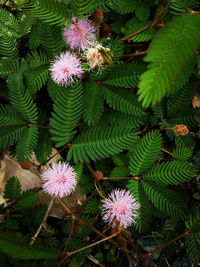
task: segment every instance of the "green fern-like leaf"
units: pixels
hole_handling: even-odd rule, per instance
[[[25,89],[22,81],[22,77],[20,74],[17,73],[9,75],[8,80],[8,84],[10,91],[10,97],[11,103],[17,112],[19,112],[22,118],[23,118],[29,122],[34,122],[38,119],[38,114],[36,106],[31,97],[29,92]]]
[[[82,110],[82,83],[78,83],[74,85],[67,88],[60,88],[59,92],[58,92],[54,106],[54,111],[50,120],[50,124],[53,129],[49,129],[52,136],[52,140],[57,142],[56,146],[58,147],[63,145],[70,141],[72,139],[76,132],[75,128],[80,119]]]
[[[31,94],[34,94],[44,86],[47,80],[49,75],[49,71],[48,67],[44,66],[46,67],[40,67],[36,69],[27,71],[25,75],[28,89]]]
[[[26,11],[31,13],[31,15],[44,21],[51,25],[55,25],[55,24],[59,25],[63,25],[68,22],[69,17],[70,13],[66,6],[62,3],[58,3],[58,1],[52,0],[31,0],[26,4],[25,9]]]
[[[138,210],[138,216],[136,217],[134,225],[137,231],[141,232],[140,233],[148,231],[150,227],[150,225],[152,218],[152,205],[147,198],[143,189],[141,185],[141,183],[131,180],[133,181],[129,181],[128,188],[133,195],[136,199],[139,204],[140,204],[140,208]]]
[[[29,158],[32,154],[36,146],[38,137],[38,129],[36,126],[33,126],[26,128],[20,138],[17,144],[16,149],[17,159],[18,157],[19,162],[23,162],[24,160]]]
[[[185,161],[181,161],[175,160],[174,161],[164,162],[161,163],[155,167],[151,169],[146,173],[143,176],[143,178],[152,181],[156,181],[163,184],[178,184],[183,183],[190,180],[191,179],[197,174],[197,169],[190,163]]]
[[[83,93],[83,116],[84,120],[89,126],[91,125],[95,125],[99,120],[102,114],[104,106],[103,105],[103,95],[102,86],[99,86],[95,81],[91,81],[85,85]]]
[[[16,58],[18,55],[18,46],[16,38],[14,37],[12,33],[8,32],[0,32],[0,55],[4,56],[5,57],[12,58]]]
[[[10,145],[14,143],[15,141],[16,143],[23,132],[26,128],[26,127],[22,125],[23,126],[14,126],[0,127],[0,150],[2,150],[6,148]]]
[[[62,37],[61,28],[56,25],[52,26],[46,23],[41,23],[39,26],[39,39],[41,44],[50,55],[57,56],[61,51],[65,44],[63,39]]]
[[[0,77],[3,78],[4,78],[10,74],[18,71],[19,67],[19,61],[14,59],[4,58],[3,57],[0,61]]]
[[[95,7],[95,0],[71,0],[72,11],[75,16],[80,17],[81,17],[81,18],[86,16],[87,17],[94,11]]]
[[[86,211],[88,215],[96,215],[99,211],[99,201],[97,199],[93,198],[94,199],[89,200],[86,205],[85,210]]]
[[[8,181],[5,186],[4,197],[8,200],[6,201],[10,202],[17,200],[20,196],[21,192],[21,186],[19,181],[17,177],[13,176],[14,177],[11,177]]]
[[[124,1],[121,1],[117,7],[115,7],[115,10],[121,14],[126,14],[134,12],[134,11],[138,4],[138,2],[134,0],[128,0]]]
[[[103,82],[104,84],[109,85],[118,86],[128,88],[135,86],[137,86],[139,81],[139,76],[143,73],[145,69],[145,65],[137,63],[132,63],[128,64],[123,64],[117,65],[111,68],[111,74],[110,72],[107,78],[106,76]]]
[[[200,108],[190,108],[192,109],[185,110],[181,112],[176,114],[171,118],[168,121],[170,125],[174,125],[183,124],[189,127],[199,126],[199,122]]]
[[[184,81],[189,77],[183,72],[183,68],[187,66],[190,63],[195,51],[200,44],[199,37],[200,15],[196,14],[192,15],[188,14],[182,14],[169,23],[169,24],[158,32],[150,46],[148,53],[144,60],[150,63],[148,66],[148,70],[141,76],[141,81],[139,85],[139,100],[143,102],[143,106],[146,107],[157,104],[164,96],[175,93],[174,88],[177,92],[180,88],[174,87],[178,79]]]
[[[115,178],[122,177],[127,177],[129,175],[129,171],[127,167],[128,166],[117,166],[113,168],[110,174],[110,177],[117,177]]]
[[[19,35],[19,23],[17,19],[13,14],[8,11],[4,9],[0,9],[0,27],[2,27],[2,30],[7,32],[11,32],[9,33],[14,34],[15,37],[18,37]]]
[[[137,117],[130,115],[125,114],[117,111],[109,110],[110,111],[106,110],[105,111],[99,122],[100,123],[102,123],[102,125],[111,125],[120,126],[124,126],[126,127],[128,125],[134,129],[142,125],[147,119],[148,118],[147,115],[141,117]]]
[[[19,230],[19,224],[17,220],[13,218],[9,217],[8,217],[4,223],[4,226],[7,231],[13,231],[15,232]]]
[[[2,128],[4,126],[25,125],[25,123],[24,121],[19,115],[13,108],[12,106],[8,105],[4,105],[0,104],[0,124]]]
[[[188,84],[188,85],[184,87],[181,91],[181,92],[182,93],[178,92],[169,98],[168,97],[167,103],[167,107],[168,115],[170,116],[174,116],[174,114],[175,114],[189,108],[190,104],[191,104],[194,93],[194,91],[195,87],[191,85]]]
[[[185,160],[187,160],[191,158],[193,153],[192,149],[189,147],[184,146],[182,147],[178,147],[172,151],[171,155],[176,159]]]
[[[145,115],[146,114],[142,108],[140,106],[137,101],[137,99],[135,95],[126,89],[119,88],[113,87],[104,87],[104,96],[106,101],[109,105],[111,107],[115,110],[117,110],[124,113],[135,116],[136,117],[141,117]]]
[[[73,158],[74,162],[82,162],[86,161],[87,163],[90,159],[94,160],[108,157],[119,153],[124,149],[126,149],[137,140],[138,136],[138,132],[134,132],[131,128],[127,127],[111,127],[113,128],[107,127],[94,127],[87,130],[75,139],[69,151],[67,156],[68,160]]]
[[[136,175],[141,174],[152,165],[159,156],[161,145],[162,147],[162,138],[161,133],[157,131],[153,132],[153,131],[147,134],[140,142],[136,147],[134,151],[134,152],[130,158],[130,164],[129,168],[132,175]]]
[[[51,142],[49,134],[47,130],[45,129],[40,129],[39,132],[38,141],[37,145],[35,149],[35,153],[38,161],[43,165],[44,165],[47,159],[50,155],[52,150],[52,142]]]
[[[13,240],[7,240],[3,238],[0,238],[0,251],[5,254],[11,257],[13,257],[19,259],[29,260],[34,259],[34,260],[49,259],[55,259],[59,257],[60,257],[60,253],[57,251],[48,249],[41,247],[32,247],[28,245],[24,245],[20,243],[17,243],[14,239],[13,237]]]
[[[179,193],[167,188],[167,187],[160,184],[156,184],[153,182],[147,181],[143,181],[142,184],[144,190],[148,198],[156,208],[160,210],[166,214],[166,215],[173,216],[177,217],[182,219],[183,218],[187,216],[187,212],[186,207],[185,200],[183,195]]]
[[[38,198],[38,193],[34,191],[30,190],[26,191],[24,191],[21,195],[18,201],[17,202],[17,207],[20,208],[25,209],[23,208],[28,208],[34,205],[36,202]]]
[[[195,266],[199,264],[200,259],[200,255],[199,253],[200,249],[200,245],[196,239],[194,235],[188,235],[187,237],[186,235],[185,243],[187,248],[185,249],[187,249],[187,253],[191,262],[195,265]]]

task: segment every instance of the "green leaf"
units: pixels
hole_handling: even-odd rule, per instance
[[[148,180],[151,181],[156,181],[163,184],[172,184],[170,185],[183,183],[195,177],[197,173],[197,169],[190,163],[186,161],[182,161],[174,160],[175,161],[164,162],[160,163],[155,167],[151,169],[143,175],[143,178]]]
[[[7,240],[3,238],[0,238],[0,251],[5,254],[11,257],[17,258],[18,259],[29,260],[33,259],[35,260],[50,259],[54,259],[60,257],[60,253],[57,251],[48,249],[41,247],[32,247],[28,245],[24,245],[16,242],[13,240],[14,241]]]
[[[91,81],[86,84],[83,91],[83,116],[84,120],[89,126],[94,125],[98,122],[102,114],[104,108],[103,103],[103,95],[102,86],[99,86],[95,81]]]
[[[17,126],[21,125],[25,125],[25,123],[23,119],[20,116],[13,108],[12,106],[8,105],[4,105],[0,104],[0,123],[1,127],[6,126],[12,126],[17,125]]]
[[[130,161],[129,165],[130,173],[133,175],[138,175],[144,173],[144,171],[151,167],[151,166],[159,156],[161,147],[162,145],[162,136],[160,132],[156,131],[151,131],[141,140],[135,148],[134,152],[130,157]]]
[[[56,147],[60,147],[60,146],[64,145],[72,139],[76,132],[76,130],[75,129],[80,119],[82,111],[82,86],[81,82],[71,86],[67,88],[60,88],[60,89],[57,94],[54,106],[53,105],[54,111],[52,114],[52,118],[50,120],[50,126],[54,129],[50,129],[50,134],[51,132],[52,138],[51,139],[56,142],[57,142]]]
[[[188,78],[188,75],[182,70],[188,66],[189,66],[194,54],[200,43],[199,37],[200,17],[200,13],[192,14],[187,13],[177,16],[163,28],[158,31],[149,48],[147,56],[143,59],[147,62],[149,62],[148,69],[145,73],[141,75],[141,81],[139,85],[139,99],[145,108],[146,107],[157,104],[162,98],[178,91],[181,87],[174,86],[178,80],[182,87]]]
[[[140,182],[132,180],[130,181],[129,182],[127,187],[136,199],[139,204],[140,204],[140,207],[137,212],[138,215],[136,216],[134,226],[138,232],[139,231],[140,233],[145,232],[146,232],[149,230],[151,221],[152,221],[152,205],[145,194],[145,193]]]
[[[138,136],[138,132],[132,131],[132,129],[128,127],[111,127],[96,127],[88,129],[76,138],[71,146],[67,157],[69,161],[73,158],[74,162],[84,162],[84,161],[88,162],[89,158],[93,160],[104,158],[117,154],[124,149],[126,149],[137,140]]]
[[[23,132],[26,128],[26,127],[22,125],[23,126],[14,126],[0,127],[0,149],[2,150],[6,148],[10,145],[14,143],[15,142],[17,142]]]
[[[143,181],[142,184],[144,191],[149,199],[155,207],[165,213],[166,215],[173,216],[177,217],[182,219],[183,218],[187,216],[187,213],[185,200],[183,195],[177,192],[167,188],[166,186],[159,184],[155,184],[155,182],[145,181]]]
[[[139,81],[139,76],[143,73],[145,69],[145,65],[137,63],[132,63],[128,64],[122,64],[111,67],[111,73],[104,79],[103,84],[117,86],[128,88],[135,86],[137,86]]]
[[[34,205],[36,202],[38,198],[38,193],[34,191],[30,190],[26,191],[24,191],[21,195],[18,201],[17,202],[17,207],[24,209],[24,208],[28,208]]]
[[[18,157],[19,162],[23,162],[24,160],[29,158],[32,154],[36,146],[38,137],[38,129],[36,126],[33,126],[26,128],[20,138],[17,144],[16,149],[17,159]]]
[[[47,159],[50,155],[52,151],[52,143],[50,139],[49,133],[48,133],[47,129],[39,129],[39,133],[37,145],[35,149],[35,153],[38,161],[43,165],[46,163]]]
[[[22,118],[23,118],[28,122],[34,122],[37,120],[38,116],[36,105],[33,101],[33,100],[30,94],[24,87],[21,74],[20,73],[17,73],[9,75],[8,80],[8,84],[10,91],[10,97],[11,103],[15,109],[16,111],[20,113]]]
[[[10,202],[14,201],[18,199],[21,193],[21,186],[19,181],[17,177],[14,176],[10,178],[7,182],[5,186],[4,197]]]
[[[4,78],[10,74],[18,71],[19,69],[19,61],[16,59],[2,58],[0,61],[0,77],[3,78]]]

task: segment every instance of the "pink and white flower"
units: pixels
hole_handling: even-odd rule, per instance
[[[51,76],[54,81],[55,82],[63,86],[63,85],[67,86],[73,84],[77,79],[82,77],[83,73],[80,60],[74,55],[68,52],[64,53],[62,53],[56,60],[51,63],[50,72],[51,72]]]
[[[41,176],[43,183],[42,187],[44,191],[50,195],[55,196],[57,196],[61,198],[65,196],[68,196],[74,191],[77,184],[76,177],[76,173],[73,168],[67,163],[55,163],[49,166],[48,166],[46,170],[41,174]]]
[[[92,24],[92,22],[88,19],[78,19],[74,17],[73,19],[72,17],[72,23],[70,27],[64,30],[64,38],[66,42],[70,47],[70,48],[78,50],[80,52],[84,51],[87,47],[92,45],[96,38],[95,33],[95,28]]]
[[[139,205],[129,191],[128,191],[121,189],[114,189],[108,197],[102,200],[103,204],[102,209],[103,220],[107,223],[108,223],[114,227],[119,223],[122,227],[126,228],[131,225],[134,221],[134,219],[137,215],[137,210],[140,206]]]

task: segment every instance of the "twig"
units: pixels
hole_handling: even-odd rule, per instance
[[[91,224],[81,219],[74,214],[73,213],[62,200],[63,199],[61,199],[57,197],[57,199],[60,203],[64,210],[69,214],[75,219],[76,219],[82,224],[86,226],[103,238],[107,237],[103,234]],[[135,256],[132,252],[125,248],[121,247],[120,248],[121,250],[127,254],[132,255],[135,259],[134,255]],[[107,240],[111,243],[117,247],[119,247],[119,245],[113,240]]]
[[[81,248],[70,252],[64,252],[62,253],[68,257],[70,257],[72,255],[87,249],[97,245],[108,240],[113,238],[114,237],[118,236],[122,231],[123,230],[119,230],[117,231],[113,234],[100,240],[96,242]]]
[[[134,176],[132,177],[108,177],[98,178],[98,180],[121,180],[119,179],[126,180],[134,180],[138,181],[143,180],[138,176]]]
[[[43,228],[45,224],[51,208],[53,204],[53,202],[55,198],[56,197],[52,197],[49,204],[46,212],[36,232],[34,235],[31,239],[30,245],[31,247],[34,243],[36,239],[42,228],[42,226]]]
[[[145,259],[151,256],[161,249],[162,249],[167,246],[184,237],[189,235],[193,233],[194,232],[192,232],[188,230],[185,231],[185,232],[171,240],[155,249],[150,252],[147,253],[142,255],[141,258],[142,259],[144,260]]]
[[[130,34],[120,39],[123,41],[129,40],[130,38],[135,36],[151,28],[160,22],[165,15],[167,11],[170,6],[171,3],[167,3],[165,7],[161,12],[159,16],[157,17],[151,22],[142,28],[133,33]]]
[[[146,54],[148,50],[144,50],[146,51],[140,51],[133,53],[124,55],[120,58],[133,57],[138,56]]]
[[[98,260],[91,255],[86,255],[87,258],[97,265],[99,265],[101,267],[105,267],[105,265],[101,264]]]

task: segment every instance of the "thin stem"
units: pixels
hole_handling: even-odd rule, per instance
[[[161,11],[159,16],[154,19],[153,22],[151,22],[142,28],[133,33],[130,34],[120,39],[123,41],[129,40],[130,38],[135,36],[151,28],[160,22],[167,12],[168,8],[169,8],[171,3],[167,3],[163,10]]]
[[[155,249],[150,252],[147,253],[142,255],[141,258],[144,259],[145,259],[151,256],[161,249],[162,249],[167,246],[184,237],[193,233],[194,232],[192,232],[188,230],[185,231],[185,232],[171,240]]]
[[[96,242],[81,248],[70,252],[65,252],[62,254],[67,255],[67,257],[71,256],[72,255],[87,249],[97,245],[110,239],[119,235],[122,231],[123,230],[119,230],[117,231],[113,234],[100,240]]]
[[[51,157],[46,161],[46,164],[56,156],[66,149],[68,146],[69,148],[69,144],[66,145],[58,151]]]
[[[131,57],[139,56],[142,55],[146,54],[148,50],[144,50],[146,51],[139,51],[134,53],[123,55],[122,58]]]
[[[43,228],[45,224],[51,208],[53,204],[53,202],[55,198],[56,197],[52,197],[49,204],[46,212],[36,232],[34,235],[31,239],[30,245],[31,247],[34,243],[36,239],[42,228],[42,226]]]
[[[105,177],[97,179],[99,180],[121,180],[119,179],[126,180],[134,180],[139,181],[142,179],[138,176],[134,176],[132,177]]]
[[[64,210],[69,214],[75,219],[77,220],[82,224],[86,226],[103,238],[107,237],[103,234],[91,224],[81,219],[74,214],[73,213],[62,200],[58,196],[57,199],[60,203]],[[134,258],[135,255],[132,252],[125,248],[121,247],[120,248],[121,250],[127,254],[132,254]],[[108,240],[109,242],[118,247],[120,246],[113,240]]]

